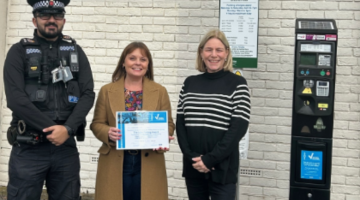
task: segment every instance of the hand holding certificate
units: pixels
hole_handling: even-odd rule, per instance
[[[121,140],[117,140],[117,149],[156,149],[160,147],[165,148],[169,148],[168,115],[167,111],[138,111],[132,112],[126,111],[128,112],[116,112],[116,124],[122,135],[120,139]]]

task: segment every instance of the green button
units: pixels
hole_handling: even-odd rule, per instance
[[[326,75],[325,74],[325,71],[321,71],[320,74],[322,76]]]

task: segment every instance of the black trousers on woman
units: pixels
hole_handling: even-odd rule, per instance
[[[211,200],[235,200],[236,190],[236,184],[234,183],[226,184],[216,183],[214,182],[210,179],[197,179],[185,178],[189,199],[190,200],[209,200],[211,196]]]
[[[126,200],[141,200],[141,150],[124,150],[123,174],[123,199]]]

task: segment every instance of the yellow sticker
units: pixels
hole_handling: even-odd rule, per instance
[[[312,94],[311,88],[305,88],[302,93],[303,94]]]
[[[36,71],[37,70],[37,66],[32,66],[31,69],[32,71]]]
[[[241,76],[241,75],[240,71],[236,71],[236,73],[235,74],[239,76]]]
[[[324,103],[319,103],[318,106],[318,108],[328,108],[328,104]]]

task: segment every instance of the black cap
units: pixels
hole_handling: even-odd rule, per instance
[[[33,13],[38,12],[48,13],[52,13],[65,12],[65,6],[67,6],[69,4],[70,0],[27,0],[28,4],[33,7]]]

